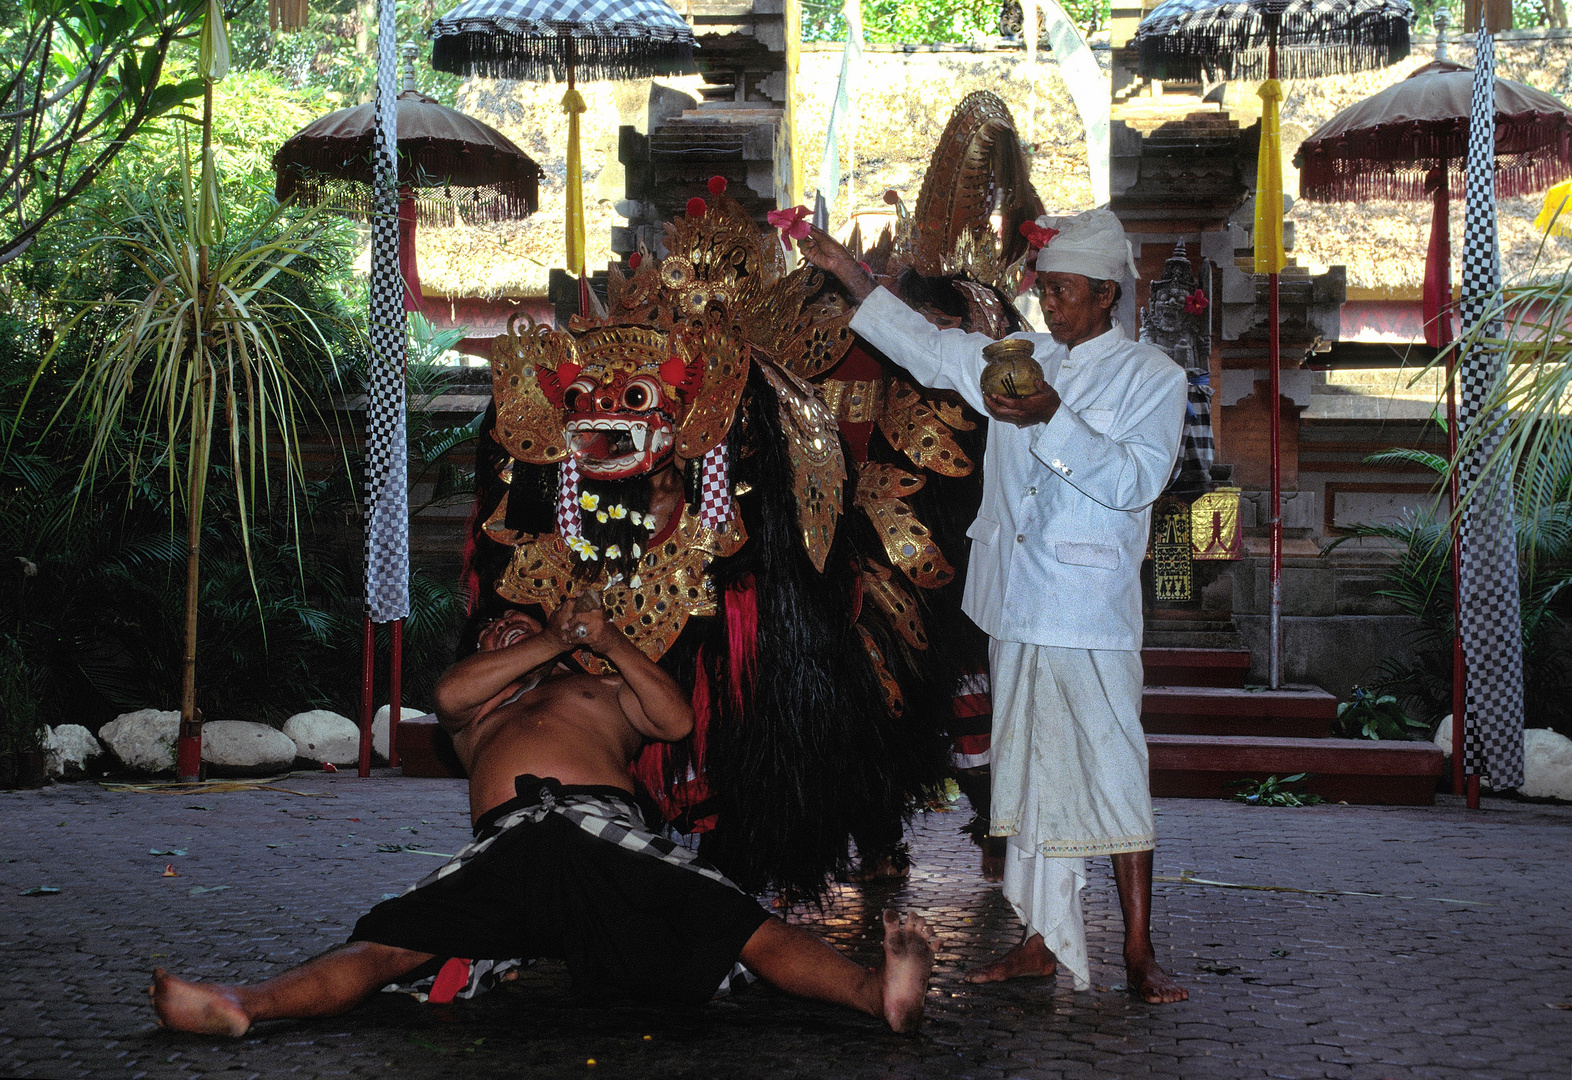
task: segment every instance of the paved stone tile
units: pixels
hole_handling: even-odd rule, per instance
[[[669,1010],[568,1001],[562,965],[543,961],[512,986],[475,1002],[438,1009],[385,993],[338,1019],[264,1025],[238,1041],[171,1035],[154,1027],[143,991],[153,965],[206,979],[256,980],[340,942],[363,910],[434,867],[467,838],[463,788],[458,782],[308,775],[267,791],[148,794],[69,784],[0,798],[0,1076],[113,1078],[514,1078],[965,1080],[1120,1078],[1366,1080],[1572,1080],[1572,1013],[1545,1007],[1571,999],[1572,935],[1565,897],[1572,894],[1572,808],[1488,801],[1475,813],[1448,799],[1435,808],[1320,807],[1282,811],[1209,802],[1161,801],[1154,933],[1165,962],[1193,991],[1189,1003],[1153,1008],[1123,993],[1117,898],[1106,861],[1092,861],[1086,908],[1094,990],[1075,994],[1065,979],[969,987],[963,970],[1014,945],[1020,930],[999,892],[976,876],[976,852],[956,832],[965,812],[925,814],[911,830],[916,869],[905,885],[834,889],[824,908],[791,915],[867,964],[878,959],[878,913],[884,905],[925,912],[943,937],[925,1028],[916,1038],[893,1037],[871,1019],[759,988],[701,1009]],[[21,897],[34,884],[60,888],[56,895]],[[1180,882],[1180,875],[1254,888]],[[417,849],[378,853],[379,843]]]

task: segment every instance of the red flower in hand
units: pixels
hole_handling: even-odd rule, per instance
[[[801,205],[784,210],[774,210],[767,213],[768,223],[780,230],[788,250],[791,246],[791,239],[801,240],[809,235],[810,223],[806,220],[811,212],[806,206]]]
[[[1185,299],[1185,313],[1192,315],[1200,315],[1209,308],[1210,303],[1203,290],[1198,287]]]
[[[1026,221],[1021,224],[1019,231],[1033,249],[1040,249],[1046,246],[1058,234],[1060,230],[1039,226],[1033,221]]]

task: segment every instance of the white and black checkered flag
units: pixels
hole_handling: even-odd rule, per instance
[[[1460,314],[1464,331],[1464,351],[1459,363],[1459,421],[1465,453],[1459,464],[1459,489],[1469,496],[1461,521],[1460,628],[1466,662],[1465,763],[1468,774],[1485,774],[1496,790],[1518,787],[1523,781],[1523,683],[1519,581],[1510,474],[1489,461],[1500,442],[1505,412],[1483,410],[1505,373],[1503,355],[1480,340],[1501,337],[1500,277],[1495,185],[1495,70],[1493,37],[1480,26],[1473,85],[1466,183],[1466,213],[1462,253]]]
[[[409,611],[408,477],[405,416],[405,343],[404,281],[400,271],[396,145],[397,50],[394,0],[379,0],[379,31],[376,98],[375,185],[372,228],[369,319],[370,351],[367,368],[366,465],[367,514],[365,564],[366,603],[372,622],[388,622],[406,617]]]

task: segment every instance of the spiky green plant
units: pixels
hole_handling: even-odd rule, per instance
[[[255,510],[280,495],[292,521],[302,477],[298,431],[303,418],[317,413],[307,389],[332,373],[304,368],[331,360],[335,342],[347,329],[337,315],[305,308],[288,287],[292,279],[305,281],[313,264],[327,257],[329,220],[316,214],[287,214],[280,208],[209,246],[211,210],[204,214],[187,158],[179,170],[179,198],[171,208],[155,198],[144,209],[126,201],[128,230],[101,242],[136,269],[137,287],[84,306],[71,316],[34,376],[33,387],[78,325],[91,318],[110,326],[101,350],[92,353],[49,425],[68,421],[88,428],[82,490],[89,490],[94,476],[124,470],[134,478],[156,468],[164,471],[172,513],[183,497],[186,522],[186,615],[181,702],[183,739],[200,737],[194,697],[203,516],[209,480],[220,463],[229,471],[246,562],[251,558],[249,521]]]

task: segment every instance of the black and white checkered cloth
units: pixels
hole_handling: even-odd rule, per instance
[[[1496,790],[1518,787],[1523,781],[1523,682],[1519,580],[1510,478],[1486,467],[1500,439],[1505,417],[1499,410],[1485,414],[1483,407],[1505,372],[1502,353],[1476,343],[1465,350],[1459,364],[1460,434],[1484,424],[1489,431],[1488,438],[1467,441],[1468,451],[1459,466],[1459,490],[1471,494],[1461,521],[1460,629],[1466,662],[1465,754],[1468,774],[1484,773]],[[1466,213],[1462,254],[1460,311],[1464,333],[1499,338],[1502,331],[1499,303],[1500,277],[1495,188],[1495,71],[1493,38],[1481,27],[1478,36],[1466,178]]]
[[[680,70],[692,64],[693,34],[688,22],[665,0],[468,0],[432,23],[433,68],[458,74],[521,79],[563,78],[570,62],[583,79],[630,78]]]
[[[1140,76],[1156,79],[1196,79],[1204,77],[1257,80],[1267,76],[1268,28],[1262,9],[1275,8],[1279,15],[1278,75],[1282,78],[1298,78],[1377,69],[1402,59],[1409,53],[1409,29],[1415,13],[1407,0],[1165,0],[1141,20],[1132,43],[1138,50]]]
[[[1186,371],[1188,383],[1187,410],[1181,448],[1165,493],[1188,494],[1202,494],[1210,487],[1211,469],[1215,459],[1215,441],[1210,413],[1210,400],[1212,393],[1208,372],[1190,369]]]
[[[699,519],[701,525],[715,531],[730,519],[732,510],[728,443],[724,441],[706,453],[701,462]]]
[[[581,509],[579,504],[580,492],[580,473],[576,458],[570,454],[559,466],[559,483],[556,512],[557,531],[564,539],[582,536]]]
[[[379,0],[379,42],[377,66],[375,212],[372,222],[365,458],[367,506],[365,582],[367,608],[373,623],[403,619],[409,612],[409,578],[408,475],[405,417],[405,340],[404,281],[400,271],[396,147],[397,44],[394,0]]]

